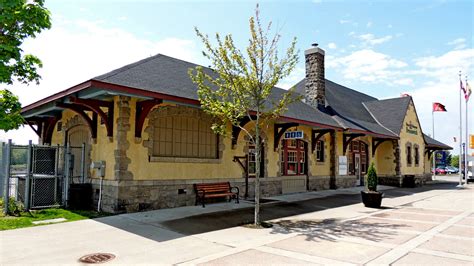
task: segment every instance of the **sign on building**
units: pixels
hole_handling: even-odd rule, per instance
[[[447,153],[443,151],[438,151],[436,152],[435,161],[435,165],[438,166],[445,166],[446,164]]]
[[[303,131],[288,131],[290,132],[285,132],[284,137],[286,139],[302,139],[304,134],[303,135]]]
[[[338,171],[339,175],[347,175],[347,156],[339,156],[338,165]]]
[[[410,123],[406,123],[406,131],[407,133],[417,135],[418,133],[418,127],[412,123],[412,121],[408,122]]]

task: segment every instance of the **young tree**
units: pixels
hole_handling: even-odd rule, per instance
[[[49,29],[51,26],[49,11],[44,7],[44,0],[0,0],[0,84],[12,84],[14,80],[27,84],[34,81],[38,84],[41,76],[37,73],[38,68],[42,67],[42,63],[36,56],[30,55],[24,55],[23,51],[20,47],[24,40],[29,37],[33,38],[44,29]],[[2,105],[7,103],[8,107],[1,107],[0,120],[0,129],[7,131],[19,127],[23,121],[17,112],[15,108],[21,105],[16,97],[6,90],[0,90],[0,100]]]
[[[198,87],[198,95],[203,110],[215,118],[212,128],[216,134],[226,135],[229,124],[239,127],[248,136],[250,143],[255,145],[256,170],[255,187],[255,214],[254,221],[256,226],[260,225],[260,168],[261,130],[266,127],[286,110],[288,105],[300,99],[290,90],[277,99],[271,97],[275,85],[282,79],[291,73],[298,61],[295,37],[283,58],[279,58],[277,45],[280,39],[279,33],[270,37],[271,23],[265,28],[262,27],[257,4],[255,16],[249,19],[250,33],[249,44],[246,48],[246,55],[236,47],[231,34],[227,35],[223,38],[217,33],[216,37],[217,45],[213,46],[209,39],[208,35],[203,34],[195,27],[197,35],[202,41],[206,50],[202,54],[210,60],[212,71],[205,70],[201,66],[189,71],[190,77]],[[244,118],[248,118],[252,129],[248,130],[239,123]]]

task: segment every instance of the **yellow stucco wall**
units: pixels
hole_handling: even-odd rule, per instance
[[[202,179],[223,178],[241,178],[243,173],[239,164],[233,161],[234,156],[245,156],[246,150],[245,132],[241,132],[235,148],[231,149],[231,126],[228,127],[229,137],[220,137],[221,143],[222,157],[215,160],[186,160],[178,162],[174,161],[150,160],[149,148],[143,142],[150,140],[149,133],[145,131],[149,123],[149,118],[145,120],[141,139],[136,139],[134,134],[135,130],[135,113],[136,99],[132,98],[129,103],[130,113],[130,130],[126,133],[129,146],[125,153],[131,161],[127,170],[131,172],[134,180]],[[401,174],[421,174],[429,172],[429,165],[424,155],[424,143],[419,123],[417,119],[413,103],[411,103],[406,115],[400,137]],[[91,161],[105,160],[107,164],[105,179],[114,179],[115,158],[114,153],[117,148],[117,126],[116,122],[119,110],[118,105],[118,96],[115,96],[114,121],[114,137],[110,139],[106,135],[106,125],[98,125],[97,139],[91,145]],[[308,170],[311,176],[330,176],[330,152],[332,144],[330,134],[323,135],[325,146],[325,157],[324,162],[316,162],[316,155],[311,149],[311,127],[302,125],[289,130],[300,130],[304,132],[304,139],[308,144]],[[374,162],[379,175],[395,175],[394,153],[391,141],[384,142],[378,148],[374,156],[372,156],[372,136],[358,137],[354,140],[361,140],[368,144],[369,163]],[[270,124],[267,128],[263,129],[266,143],[265,157],[266,161],[266,174],[268,178],[280,176],[280,149],[274,150],[274,125]],[[63,145],[64,143],[67,122],[78,114],[66,109],[62,115],[63,130],[58,132],[55,128],[52,138],[52,143]],[[419,145],[420,155],[420,166],[414,167],[414,156],[412,166],[406,166],[406,142]],[[336,175],[338,175],[338,156],[343,154],[343,131],[336,131],[336,166]],[[414,135],[407,132],[407,122],[412,124],[418,128],[418,134]],[[249,129],[253,126],[249,124],[245,127]]]
[[[421,128],[420,124],[417,117],[416,112],[413,102],[411,100],[405,117],[400,135],[400,171],[402,175],[422,175],[424,172],[424,167],[425,163],[424,156],[424,150],[425,146]],[[412,161],[411,165],[407,165],[407,143],[411,143],[412,149]],[[419,146],[419,166],[415,165],[415,148],[414,150],[415,144]],[[414,126],[417,128],[410,128],[409,124]],[[412,134],[415,132],[416,130],[416,134]]]
[[[423,159],[424,157],[424,173],[427,174],[431,173],[432,163],[432,156],[429,157],[428,154],[424,154]]]
[[[115,145],[114,138],[108,139],[105,124],[100,124],[100,117],[99,120],[97,130],[97,139],[94,140],[90,139],[90,162],[104,160],[106,163],[105,179],[114,179],[114,170],[115,162],[114,153]],[[86,126],[89,131],[89,129],[85,121],[76,113],[68,109],[63,111],[61,119],[59,122],[62,122],[62,130],[58,132],[58,122],[55,126],[55,129],[52,135],[52,145],[65,145],[65,140],[68,122],[72,119],[77,116],[81,124]],[[91,177],[96,177],[95,172],[90,170],[89,165],[85,168],[91,172]],[[117,117],[117,106],[114,107],[114,119]],[[114,120],[114,134],[115,134],[117,125]],[[117,96],[113,99],[116,100]]]
[[[388,176],[392,176],[396,175],[396,173],[395,169],[396,165],[394,161],[395,159],[392,141],[385,141],[379,145],[376,151],[375,158],[375,163],[378,175]]]

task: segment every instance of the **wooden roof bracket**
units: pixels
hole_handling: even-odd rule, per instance
[[[42,144],[51,144],[52,136],[56,123],[61,119],[61,115],[55,115],[57,116],[46,117],[42,117],[30,118],[26,119],[27,124],[32,128],[37,135],[41,138]],[[32,126],[35,124],[37,125],[37,129],[36,129]]]
[[[70,101],[75,104],[87,108],[100,117],[104,121],[106,128],[108,137],[113,137],[113,127],[114,105],[114,101],[105,101],[93,99],[84,99],[73,97],[69,97]],[[107,109],[107,114],[100,108],[105,106]]]
[[[236,147],[239,135],[242,130],[241,127],[243,127],[252,120],[247,116],[246,116],[242,118],[239,124],[239,126],[232,125],[232,139],[231,141],[232,145],[232,149],[235,149]],[[253,117],[252,118],[253,120]]]
[[[44,123],[45,123],[44,131],[43,132],[43,136],[42,140],[43,144],[51,144],[52,138],[52,134],[53,134],[56,123],[61,119],[61,116],[59,114],[58,116],[50,117],[47,118]]]
[[[391,140],[392,139],[380,138],[373,138],[372,141],[372,157],[376,156],[375,155],[375,153],[377,149],[383,142]]]
[[[298,123],[285,123],[283,124],[274,124],[274,151],[277,151],[278,146],[278,142],[279,144],[281,138],[283,135],[289,128],[298,126],[300,124]]]
[[[311,148],[311,152],[315,152],[313,151],[316,149],[316,145],[317,141],[325,135],[329,133],[334,132],[334,130],[332,129],[313,129],[312,132]]]
[[[141,101],[136,103],[135,127],[135,137],[137,138],[141,138],[144,123],[149,113],[153,108],[155,106],[162,103],[164,101],[161,99],[153,99],[151,100],[147,100]]]
[[[85,112],[86,111],[91,111],[86,108],[79,105],[62,103],[56,103],[56,106],[63,108],[72,110],[80,116],[81,116],[88,126],[91,132],[91,138],[96,140],[97,136],[97,116],[94,112],[92,120]]]
[[[36,120],[33,118],[26,118],[25,120],[26,122],[30,127],[38,136],[40,139],[42,135],[42,121],[40,122]],[[37,128],[34,128],[33,125],[37,125]]]
[[[358,133],[344,133],[343,136],[343,154],[346,154],[347,148],[351,141],[358,137],[364,136],[366,134]]]

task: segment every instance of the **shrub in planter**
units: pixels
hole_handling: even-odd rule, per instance
[[[361,191],[362,199],[363,202],[366,207],[376,208],[380,208],[381,204],[383,193],[377,191],[378,179],[375,167],[373,162],[372,162],[368,170],[367,175],[367,191]]]

